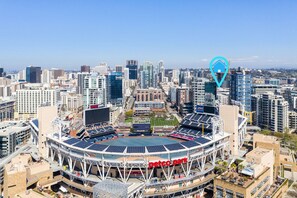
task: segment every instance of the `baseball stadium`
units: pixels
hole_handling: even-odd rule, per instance
[[[47,142],[48,150],[51,161],[63,175],[64,182],[68,187],[78,191],[82,191],[95,197],[111,197],[115,194],[125,197],[185,197],[202,197],[205,187],[213,180],[215,163],[218,159],[227,159],[229,154],[229,147],[230,134],[223,131],[223,125],[218,115],[206,113],[195,113],[186,115],[176,130],[165,136],[120,136],[112,126],[99,124],[86,125],[78,134],[75,138],[61,132],[52,134],[47,137]],[[240,116],[238,122],[240,132],[244,130],[246,119]]]

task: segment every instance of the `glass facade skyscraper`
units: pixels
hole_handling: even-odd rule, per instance
[[[28,66],[26,69],[26,81],[30,83],[41,83],[41,67]]]
[[[243,106],[245,111],[250,112],[251,112],[251,94],[252,80],[251,73],[241,68],[239,68],[236,70],[231,71],[230,86],[230,99],[233,100],[240,102]]]
[[[121,105],[123,102],[123,81],[122,72],[111,72],[111,73],[107,75],[107,100],[112,104],[118,105],[117,104]]]
[[[130,69],[129,70],[129,79],[132,80],[136,80],[138,75],[138,71],[137,73],[138,67],[138,61],[136,60],[128,60],[126,63],[126,68]]]
[[[0,77],[4,77],[5,76],[4,69],[2,68],[0,68]]]
[[[151,87],[156,87],[156,78],[154,70],[154,67],[152,63],[148,61],[147,61],[142,65],[140,67],[140,86],[143,90],[144,89]]]

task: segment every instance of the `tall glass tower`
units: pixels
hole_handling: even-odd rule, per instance
[[[41,67],[28,66],[26,69],[26,81],[30,83],[41,83]]]
[[[137,70],[138,72],[138,61],[136,60],[127,60],[126,64],[126,68],[130,69],[129,70],[129,79],[132,80],[137,80],[138,75]]]
[[[251,95],[252,79],[250,71],[247,71],[239,67],[237,70],[235,70],[231,71],[230,88],[230,99],[233,100],[240,102],[246,112],[251,112]]]
[[[111,72],[111,73],[107,75],[107,101],[115,105],[121,105],[123,102],[123,79],[122,72]]]

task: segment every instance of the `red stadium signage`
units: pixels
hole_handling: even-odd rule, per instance
[[[95,105],[90,105],[90,109],[94,109],[99,108],[99,105],[97,104],[93,104]]]
[[[183,163],[187,163],[188,161],[188,159],[186,158],[180,158],[182,159],[178,159],[165,161],[149,162],[148,166],[149,165],[148,169],[149,168],[153,168],[164,167],[174,165],[178,165]]]

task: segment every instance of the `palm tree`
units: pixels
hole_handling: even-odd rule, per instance
[[[236,170],[237,167],[235,163],[232,163],[231,165],[231,169]]]
[[[222,165],[226,168],[228,167],[228,162],[226,161],[224,161]]]
[[[244,166],[241,164],[238,165],[238,170],[241,171],[244,169]]]

